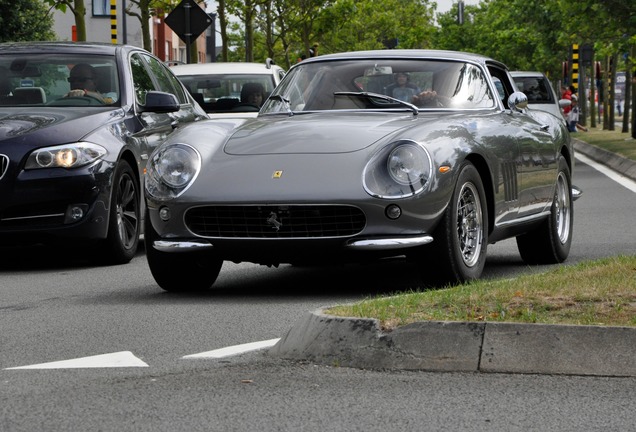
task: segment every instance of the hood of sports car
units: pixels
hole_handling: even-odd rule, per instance
[[[232,155],[278,154],[324,154],[353,152],[368,147],[383,138],[409,128],[432,121],[434,117],[415,116],[411,113],[337,113],[332,112],[304,114],[286,117],[274,116],[263,116],[246,123],[235,132],[226,143],[225,152]]]
[[[98,126],[107,122],[110,113],[98,108],[94,110],[95,114],[88,115],[85,111],[76,109],[58,108],[47,110],[42,110],[31,107],[21,109],[11,108],[11,110],[0,109],[0,141],[11,140],[28,136],[37,137],[39,146],[50,142],[71,142],[79,140]]]

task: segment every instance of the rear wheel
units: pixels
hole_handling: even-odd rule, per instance
[[[481,178],[476,168],[469,162],[464,162],[460,167],[460,173],[450,202],[438,227],[433,234],[434,241],[422,256],[427,262],[421,263],[424,281],[436,284],[460,283],[479,278],[482,273],[485,264],[487,248],[488,220],[485,194]]]
[[[146,247],[146,256],[152,275],[159,286],[166,291],[181,293],[205,291],[213,285],[219,275],[223,261],[215,256],[215,254],[209,251],[181,252],[163,252],[153,248],[153,242],[159,238],[150,221],[150,217],[146,213],[144,234]]]
[[[517,237],[517,246],[523,261],[529,264],[554,264],[563,262],[568,257],[572,241],[573,211],[572,188],[570,170],[564,157],[560,155],[558,166],[559,166],[554,197],[549,218],[536,229]]]

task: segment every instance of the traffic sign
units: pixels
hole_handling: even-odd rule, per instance
[[[182,0],[180,4],[163,20],[188,46],[212,23],[211,17],[193,0]]]

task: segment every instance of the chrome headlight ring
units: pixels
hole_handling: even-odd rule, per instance
[[[176,198],[185,192],[195,180],[201,169],[201,157],[198,151],[189,145],[179,143],[175,143],[160,147],[150,156],[147,166],[145,181],[145,190],[148,195],[158,200],[164,201]]]
[[[364,170],[363,177],[363,184],[366,192],[375,197],[390,199],[410,197],[423,191],[432,176],[432,160],[427,150],[417,142],[410,140],[400,140],[391,143],[378,151],[371,157]]]

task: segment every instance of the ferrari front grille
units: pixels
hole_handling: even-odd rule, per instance
[[[314,205],[280,205],[276,206],[266,205],[253,205],[249,206],[208,206],[192,208],[186,212],[185,221],[187,228],[196,235],[206,237],[229,238],[319,238],[352,236],[362,231],[366,223],[365,215],[359,208],[348,206]]]

